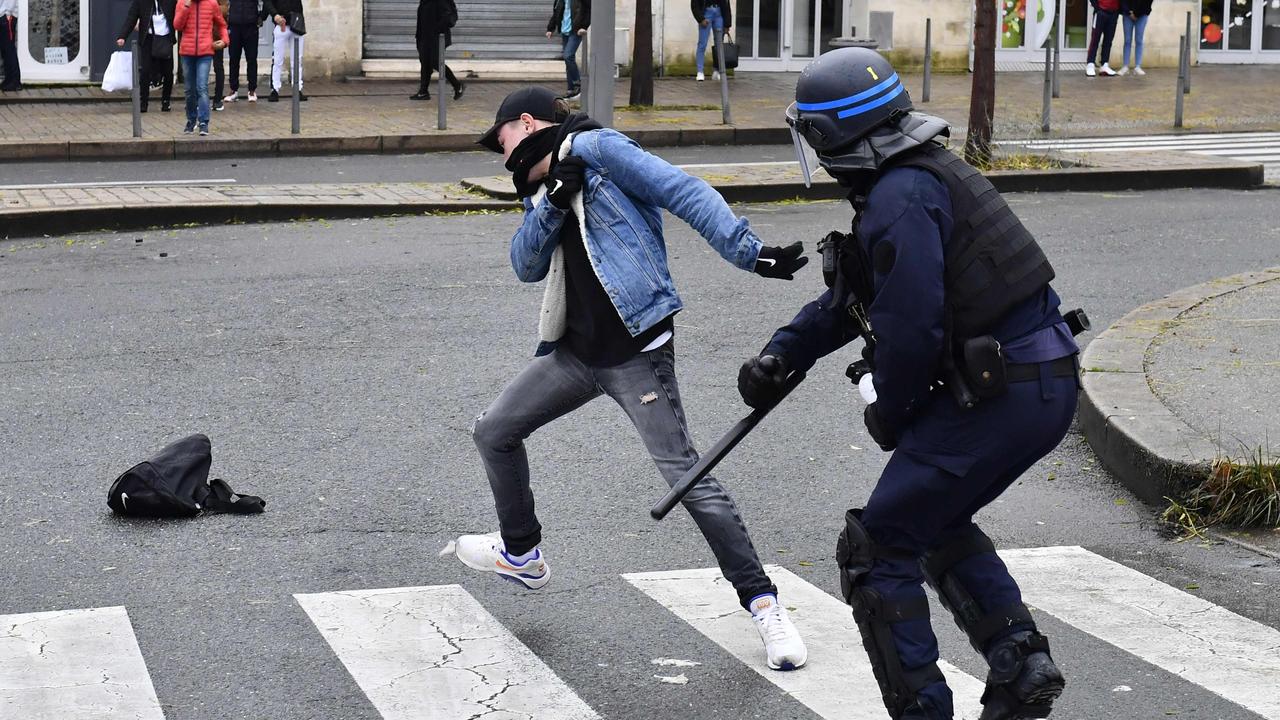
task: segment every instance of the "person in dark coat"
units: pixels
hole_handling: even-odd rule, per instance
[[[446,47],[451,45],[451,29],[457,22],[457,11],[454,0],[419,0],[415,36],[421,67],[420,86],[417,93],[411,96],[412,100],[430,100],[429,84],[433,70],[438,72],[442,65],[446,79],[453,89],[453,96],[455,100],[463,96],[465,86],[440,58],[438,35],[443,35]]]
[[[118,47],[124,47],[126,39],[136,28],[138,32],[139,56],[140,112],[147,112],[152,77],[159,75],[162,81],[161,112],[170,112],[173,81],[174,46],[175,42],[174,23],[176,0],[133,0],[116,41]]]

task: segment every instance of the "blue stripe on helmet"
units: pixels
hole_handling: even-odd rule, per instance
[[[797,109],[804,111],[823,111],[848,106],[875,95],[890,87],[899,80],[895,71],[890,77],[871,88],[867,90],[845,98],[826,102],[814,103],[796,103]]]
[[[898,84],[896,88],[882,96],[872,101],[837,112],[837,118],[842,119],[861,114],[879,107],[889,102],[906,90],[902,84]]]

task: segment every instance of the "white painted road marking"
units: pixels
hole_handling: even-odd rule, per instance
[[[1240,133],[1208,133],[1102,137],[1094,138],[1069,138],[1049,140],[1040,140],[1012,143],[1035,149],[1069,151],[1085,153],[1107,153],[1164,150],[1174,150],[1198,155],[1227,157],[1247,162],[1259,162],[1263,164],[1268,180],[1280,171],[1280,132],[1244,132]]]
[[[1051,547],[1000,551],[1000,554],[1019,583],[1026,602],[1066,623],[1221,696],[1271,720],[1280,720],[1280,632],[1165,584],[1139,572],[1078,547]]]
[[[0,717],[26,720],[164,720],[163,714],[124,606],[99,608],[6,615],[0,616]]]
[[[740,607],[736,593],[717,568],[627,574],[622,577],[822,718],[845,720],[882,720],[887,715],[849,606],[781,567],[765,566],[770,577],[779,588],[779,600],[788,610],[808,649],[808,665],[794,672],[768,670],[762,643],[749,614]],[[938,663],[953,690],[958,720],[976,720],[979,716],[983,682],[942,661]]]
[[[481,716],[497,718],[533,717],[542,720],[596,720],[599,716],[507,629],[459,585],[448,585],[294,595],[347,669],[385,720],[460,720]]]

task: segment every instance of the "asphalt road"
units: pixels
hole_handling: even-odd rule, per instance
[[[604,718],[813,718],[810,712],[620,579],[619,573],[712,566],[714,562],[694,525],[679,510],[659,525],[646,512],[664,488],[631,428],[614,405],[601,399],[536,434],[528,443],[547,551],[557,577],[545,591],[528,594],[436,555],[453,535],[496,529],[488,486],[468,435],[470,423],[534,350],[541,287],[518,283],[507,264],[507,241],[518,216],[506,214],[232,226],[0,242],[0,413],[7,425],[0,444],[0,614],[125,605],[168,720],[307,719],[375,720],[379,716],[291,595],[295,593],[460,583]],[[1016,195],[1010,201],[1046,247],[1066,307],[1085,306],[1099,330],[1139,304],[1195,282],[1275,264],[1280,232],[1274,221],[1277,192],[1171,191],[1146,193]],[[833,551],[842,512],[864,500],[885,461],[861,429],[859,402],[841,372],[856,353],[850,348],[827,360],[722,466],[717,475],[734,491],[762,557],[838,596]],[[1074,429],[1060,447],[978,517],[999,548],[1078,545],[1273,628],[1280,628],[1280,563],[1233,547],[1170,542],[1158,534],[1152,510],[1139,504],[1105,472]],[[766,281],[728,266],[682,223],[669,221],[670,265],[687,307],[676,320],[684,402],[698,443],[705,448],[744,412],[734,389],[738,364],[821,288],[813,263],[796,282]],[[1053,716],[1068,720],[1257,719],[1261,717],[1051,617],[1040,619],[1070,683]],[[214,475],[268,500],[267,513],[253,517],[213,516],[178,522],[126,522],[109,515],[104,496],[113,477],[171,439],[198,430],[214,439]],[[814,242],[830,229],[848,227],[848,209],[838,203],[739,206],[768,243]],[[946,659],[979,678],[986,672],[947,618],[936,620]],[[688,686],[658,684],[650,660],[663,657],[696,659]]]
[[[397,155],[371,155],[292,157],[275,156],[119,162],[104,161],[16,163],[0,163],[0,185],[106,182],[234,180],[241,184],[339,183],[362,182],[451,182],[460,178],[507,174],[499,155],[485,151]],[[775,161],[794,160],[794,151],[790,145],[765,145],[761,146],[701,146],[652,148],[651,152],[676,164]]]

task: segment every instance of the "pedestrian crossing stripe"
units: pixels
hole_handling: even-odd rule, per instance
[[[479,602],[458,585],[311,593],[294,596],[384,720],[531,716],[549,720],[595,720],[600,716]],[[1001,551],[1029,606],[1269,720],[1280,720],[1280,632],[1074,545]],[[767,670],[761,642],[748,614],[739,607],[736,594],[715,568],[625,574],[621,578],[822,718],[867,720],[884,718],[879,693],[849,609],[842,602],[781,567],[767,568],[809,649],[808,665],[792,673]],[[0,717],[30,720],[164,719],[125,608],[108,607],[0,616]],[[940,660],[956,699],[957,719],[977,720],[982,681]]]
[[[1206,156],[1226,157],[1247,162],[1260,162],[1268,166],[1280,165],[1280,132],[1243,132],[1239,133],[1208,133],[1177,135],[1124,136],[1113,137],[1037,140],[1014,143],[1030,149],[1068,151],[1088,154],[1144,151],[1171,150]]]
[[[1280,631],[1242,617],[1208,601],[1172,587],[1128,567],[1078,547],[1051,547],[1002,551],[1000,555],[1019,584],[1026,603],[1070,625],[1267,718],[1280,720]]]
[[[119,718],[134,720],[163,720],[163,714],[124,606],[6,615],[0,616],[0,717],[28,720],[111,720]]]
[[[765,569],[778,589],[779,600],[787,609],[808,649],[808,663],[799,670],[788,672],[770,671],[765,661],[763,645],[748,613],[739,606],[737,594],[716,568],[625,574],[624,579],[822,718],[830,720],[883,720],[887,714],[849,606],[781,567],[769,565]],[[937,662],[952,689],[957,720],[978,720],[984,683],[944,661]]]
[[[457,720],[480,717],[534,717],[547,720],[596,720],[599,716],[522,643],[459,585],[448,585],[294,595],[384,720]]]

